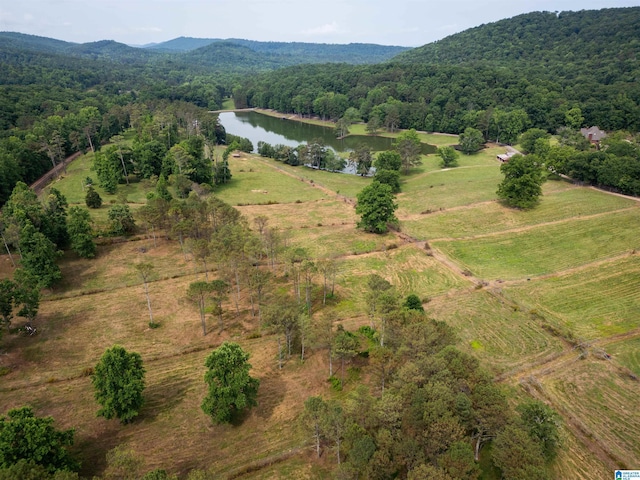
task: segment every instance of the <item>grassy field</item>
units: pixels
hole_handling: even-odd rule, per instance
[[[597,442],[619,468],[635,468],[640,457],[640,445],[635,434],[640,426],[640,418],[637,414],[637,406],[638,382],[618,372],[614,363],[590,357],[586,360],[576,360],[571,364],[557,370],[542,380],[544,393],[567,419],[580,427],[589,437]]]
[[[503,292],[528,308],[538,310],[551,320],[572,331],[578,338],[595,339],[628,332],[640,327],[637,313],[640,309],[640,256],[633,255],[595,266],[541,280],[505,287]]]
[[[276,203],[293,203],[297,201],[308,201],[326,198],[326,194],[312,185],[281,173],[276,169],[264,163],[248,158],[248,154],[242,154],[241,158],[230,158],[229,164],[233,176],[230,182],[216,188],[216,195],[226,202],[232,205],[246,205]]]
[[[458,169],[441,170],[437,155],[424,156],[422,165],[403,178],[403,192],[397,197],[402,232],[420,240],[428,239],[437,256],[430,256],[422,245],[395,233],[376,235],[359,232],[352,200],[371,179],[288,166],[249,154],[229,159],[233,180],[214,193],[239,209],[252,225],[256,216],[268,217],[268,226],[278,228],[289,245],[305,248],[314,259],[337,255],[340,265],[336,298],[329,303],[349,329],[368,323],[364,310],[364,279],[375,272],[394,284],[402,295],[417,293],[430,317],[449,323],[458,335],[460,348],[472,354],[519,400],[534,395],[551,404],[564,417],[564,445],[553,467],[553,478],[608,478],[617,465],[632,468],[639,455],[636,381],[630,375],[640,375],[639,337],[640,277],[639,209],[635,201],[556,180],[546,182],[540,205],[531,211],[509,210],[494,200],[501,174],[494,156],[504,150],[492,147],[472,156],[460,156]],[[8,333],[2,341],[0,400],[4,410],[30,402],[39,415],[53,415],[59,427],[76,429],[75,453],[83,460],[83,476],[101,474],[107,450],[125,442],[143,459],[142,473],[158,466],[183,475],[192,468],[213,469],[220,478],[328,478],[335,467],[333,458],[314,459],[307,436],[296,426],[303,400],[311,395],[331,395],[326,379],[328,370],[325,351],[310,351],[305,363],[291,359],[282,371],[277,368],[277,339],[250,313],[248,293],[242,292],[239,315],[231,298],[224,303],[224,329],[208,317],[207,336],[202,335],[198,313],[183,294],[191,282],[205,278],[201,268],[183,254],[176,242],[160,239],[157,244],[141,234],[125,242],[102,240],[95,260],[82,260],[67,252],[61,261],[63,281],[44,295],[36,323],[39,333],[34,338]],[[252,374],[260,378],[259,405],[233,426],[213,426],[199,408],[205,392],[203,359],[224,340],[235,340],[251,353]],[[105,349],[116,342],[141,354],[147,371],[146,403],[138,420],[127,426],[94,417],[97,409],[88,373]],[[72,163],[66,176],[55,183],[73,205],[85,203],[80,180],[91,175],[90,154]],[[131,265],[142,260],[154,263],[156,275],[148,287],[157,328],[151,330],[142,283]],[[119,187],[134,210],[142,204],[151,185],[144,182]],[[591,342],[586,360],[578,360],[579,354],[567,340],[569,334]],[[120,200],[99,190],[105,202],[102,208],[91,213],[103,223],[110,203]],[[7,255],[0,255],[0,279],[10,276],[12,270]],[[321,278],[315,277],[314,312],[321,308]],[[458,141],[454,137],[431,135],[443,143]],[[607,361],[597,355],[603,350],[612,356]]]
[[[302,204],[292,203],[273,205],[249,205],[236,208],[252,223],[257,216],[265,216],[269,219],[268,226],[281,229],[304,228],[344,225],[354,225],[358,219],[352,206],[348,205],[341,201],[325,198],[318,200],[306,201]]]
[[[615,358],[618,363],[627,368],[637,376],[640,376],[640,338],[636,337],[607,345],[607,353],[611,354],[613,358]]]
[[[560,223],[529,228],[524,230],[455,241],[437,241],[432,244],[478,277],[486,279],[515,279],[552,273],[576,267],[630,252],[640,247],[640,238],[637,234],[640,224],[640,211],[636,209],[614,212],[597,218],[571,219]]]
[[[495,164],[486,166],[462,167],[446,170],[439,169],[412,176],[405,181],[402,186],[402,192],[397,197],[399,206],[398,213],[399,218],[428,211],[437,211],[444,209],[481,202],[495,200],[497,186],[501,179],[499,169]]]
[[[561,341],[548,335],[541,327],[538,321],[526,311],[504,302],[501,298],[485,290],[466,291],[457,293],[453,298],[446,296],[433,299],[425,308],[430,317],[446,322],[454,328],[461,341],[461,346],[481,359],[494,374],[502,374],[518,368],[550,358],[562,350]]]
[[[281,170],[304,180],[308,182],[312,182],[320,187],[326,188],[337,194],[350,198],[355,199],[358,193],[366,186],[371,183],[371,178],[364,177],[345,174],[333,173],[325,171],[317,170],[301,166],[293,167],[268,159],[263,160],[269,163]]]
[[[562,190],[554,189],[556,182],[549,182],[544,186],[550,186],[548,194],[546,189],[538,207],[531,210],[519,210],[507,208],[496,202],[473,204],[462,208],[439,211],[418,216],[408,215],[402,221],[403,231],[419,239],[430,239],[461,238],[516,229],[569,219],[601,214],[640,206],[639,202],[606,194],[598,191],[575,187]]]

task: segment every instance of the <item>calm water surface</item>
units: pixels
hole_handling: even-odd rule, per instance
[[[257,143],[261,141],[274,145],[280,144],[295,147],[303,143],[307,143],[319,138],[323,140],[325,144],[337,152],[347,152],[355,149],[358,145],[365,143],[374,151],[391,150],[393,140],[385,137],[352,135],[342,139],[336,139],[333,128],[307,124],[302,122],[264,115],[254,112],[224,112],[219,115],[220,122],[225,128],[228,133],[250,139],[257,150]],[[436,149],[433,145],[422,143],[423,154],[433,153]]]

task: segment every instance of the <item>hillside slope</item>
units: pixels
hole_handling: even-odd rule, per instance
[[[636,61],[640,52],[640,7],[622,8],[555,13],[549,12],[534,12],[476,27],[398,55],[394,60],[402,62],[413,62],[435,64],[451,64],[486,63],[504,65],[511,65],[515,63],[596,62]]]

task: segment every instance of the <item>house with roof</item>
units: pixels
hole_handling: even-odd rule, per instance
[[[590,143],[594,145],[598,148],[601,140],[607,137],[607,134],[596,126],[593,126],[589,128],[581,128],[580,132]]]
[[[504,163],[508,162],[510,159],[512,157],[518,153],[511,151],[508,152],[504,154],[501,154],[497,155],[497,160],[498,160]]]

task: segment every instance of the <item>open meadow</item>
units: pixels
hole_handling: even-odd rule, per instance
[[[238,208],[255,230],[255,218],[264,217],[269,227],[277,229],[288,246],[304,248],[313,259],[337,259],[336,296],[322,306],[322,278],[318,273],[313,280],[313,311],[332,311],[348,329],[368,324],[364,301],[366,275],[376,273],[395,285],[403,296],[417,294],[429,317],[447,322],[456,331],[461,349],[477,357],[484,367],[519,398],[536,397],[553,406],[563,416],[563,446],[553,465],[553,478],[609,478],[613,468],[635,468],[640,450],[637,408],[640,368],[640,202],[558,180],[548,180],[539,206],[529,211],[510,210],[497,202],[495,193],[502,176],[495,155],[503,150],[493,147],[473,156],[460,156],[458,168],[442,170],[435,154],[423,158],[423,165],[402,178],[402,191],[397,198],[401,231],[378,236],[358,230],[353,198],[371,179],[289,166],[248,153],[230,160],[232,181],[214,191],[216,196]],[[39,415],[52,415],[60,428],[76,428],[75,454],[82,460],[82,476],[102,475],[107,451],[122,443],[129,445],[142,460],[141,473],[157,467],[182,475],[195,468],[211,469],[221,478],[328,478],[334,458],[314,459],[310,438],[298,425],[304,399],[312,395],[340,395],[330,389],[326,350],[310,348],[303,361],[293,357],[279,370],[277,336],[252,314],[249,293],[242,290],[237,310],[233,294],[223,304],[223,323],[207,318],[207,335],[203,335],[197,308],[185,298],[189,283],[204,279],[202,268],[173,241],[161,236],[155,242],[142,231],[130,239],[99,239],[97,258],[87,261],[67,252],[60,262],[64,280],[43,296],[37,320],[38,335],[5,334],[2,342],[0,400],[4,411],[29,402]],[[236,341],[251,354],[252,375],[261,380],[257,406],[234,425],[214,425],[201,411],[206,356],[226,339]],[[90,373],[104,350],[116,343],[141,354],[147,373],[146,401],[139,418],[129,425],[97,418]],[[81,180],[92,175],[90,154],[72,162],[66,175],[52,184],[73,204],[85,204]],[[91,212],[97,226],[105,225],[108,206],[126,199],[133,210],[144,204],[150,183],[121,184],[114,196],[99,190],[104,206]],[[131,266],[143,260],[156,266],[149,290],[156,328],[151,329],[142,281]],[[7,255],[1,255],[2,278],[12,274]],[[439,144],[454,143],[454,137],[441,136]],[[278,277],[276,287],[286,290],[291,287]],[[210,275],[217,276],[215,252]]]

